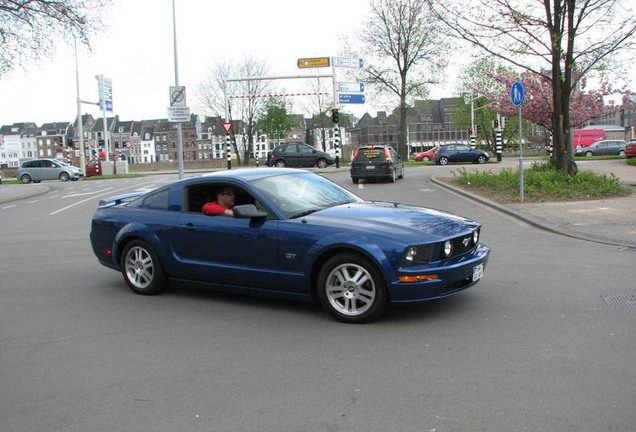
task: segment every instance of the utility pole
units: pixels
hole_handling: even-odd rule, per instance
[[[183,145],[182,144],[182,127],[181,122],[177,122],[177,133],[178,155],[179,179],[183,179],[184,177]],[[175,83],[175,86],[179,86],[178,71],[177,45],[176,26],[175,0],[172,0],[173,18],[173,28],[174,50]]]

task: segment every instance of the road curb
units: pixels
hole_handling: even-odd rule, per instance
[[[12,184],[7,185],[0,185],[0,204],[2,204],[27,198],[38,196],[48,193],[51,189],[47,186],[34,184],[32,185]],[[17,191],[19,187],[23,189],[18,191]]]
[[[525,222],[539,229],[568,237],[596,243],[614,246],[625,247],[636,250],[636,244],[628,242],[623,242],[612,239],[602,238],[596,237],[592,235],[584,235],[563,229],[561,226],[538,220],[537,218],[527,215],[503,205],[460,188],[449,184],[439,179],[437,174],[431,177],[431,182],[443,188],[445,188],[465,197],[495,209],[496,210]]]

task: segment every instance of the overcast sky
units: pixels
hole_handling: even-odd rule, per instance
[[[196,88],[217,61],[237,61],[249,55],[266,60],[273,75],[293,75],[308,72],[297,68],[298,58],[336,56],[341,49],[340,35],[351,33],[363,23],[369,12],[369,0],[323,0],[315,2],[292,0],[239,0],[229,1],[207,0],[176,0],[179,84],[186,86],[188,104],[194,113],[203,114],[197,109]],[[167,118],[168,90],[175,82],[172,10],[172,0],[114,0],[113,12],[104,19],[108,26],[95,40],[93,52],[89,53],[84,47],[79,47],[80,93],[83,100],[98,101],[98,88],[95,75],[101,74],[112,79],[114,113],[124,120]],[[30,65],[27,70],[16,70],[0,80],[0,125],[32,121],[38,124],[57,121],[73,121],[77,113],[76,96],[75,59],[73,47],[61,44],[54,60]],[[452,96],[455,89],[454,77],[461,61],[467,56],[455,52],[455,56],[447,72],[448,80],[432,89],[431,96],[435,98]],[[347,105],[344,110],[361,116],[366,110],[375,115],[375,110],[387,107],[368,105]],[[283,85],[290,91],[302,90],[300,82],[285,81]],[[96,106],[83,104],[82,111],[101,116]],[[300,104],[296,103],[294,111],[301,113]],[[327,74],[331,69],[321,69]]]

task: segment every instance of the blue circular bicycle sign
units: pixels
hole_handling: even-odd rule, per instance
[[[518,107],[522,104],[525,97],[525,89],[522,83],[518,81],[515,81],[511,88],[510,99],[514,106]]]

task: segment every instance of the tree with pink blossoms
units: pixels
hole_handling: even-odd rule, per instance
[[[552,161],[557,169],[574,175],[577,171],[570,142],[570,128],[579,121],[576,116],[588,105],[589,98],[579,96],[581,80],[591,72],[603,68],[621,51],[627,51],[636,46],[636,11],[630,4],[634,0],[602,0],[588,1],[566,0],[473,0],[468,8],[464,0],[427,1],[432,11],[456,37],[465,40],[489,54],[531,74],[524,84],[529,90],[538,82],[546,81],[550,86],[538,85],[532,99],[551,100],[551,105],[529,107],[530,102],[523,102],[522,111],[533,111],[553,132],[554,151]],[[538,92],[543,88],[549,90],[547,94]]]

